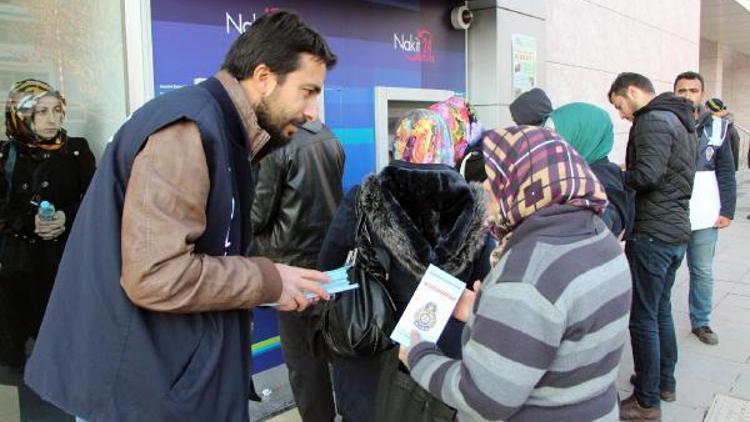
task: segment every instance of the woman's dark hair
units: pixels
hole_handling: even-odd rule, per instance
[[[248,30],[239,36],[227,53],[222,67],[239,80],[250,77],[258,65],[264,64],[281,78],[297,69],[299,65],[299,53],[310,53],[326,65],[328,69],[334,66],[337,59],[324,39],[318,32],[305,24],[298,15],[292,12],[282,10],[266,14],[257,19]]]
[[[607,96],[607,98],[612,102],[612,95],[624,96],[625,93],[630,86],[634,86],[645,92],[653,94],[655,91],[652,82],[647,78],[641,74],[629,72],[624,72],[619,74],[612,84]]]

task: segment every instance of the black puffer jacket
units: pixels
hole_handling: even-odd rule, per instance
[[[691,235],[691,227],[689,217],[689,207],[697,156],[697,141],[692,107],[689,102],[670,93],[662,93],[635,113],[627,145],[625,183],[636,191],[636,208],[634,232],[644,232],[664,242],[674,244],[687,242]]]
[[[343,148],[332,132],[318,120],[301,126],[288,145],[274,151],[262,160],[259,166],[254,202],[252,208],[252,220],[254,235],[253,255],[264,256],[276,262],[310,268],[315,268],[319,252],[330,223],[343,196],[342,177],[345,158]]]

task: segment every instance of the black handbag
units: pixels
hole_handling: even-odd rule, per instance
[[[358,288],[337,294],[329,301],[324,304],[320,322],[320,332],[327,355],[348,358],[370,356],[391,348],[393,344],[389,337],[397,322],[395,318],[395,304],[379,276],[366,268],[367,261],[363,247],[375,252],[375,258],[387,273],[389,265],[382,261],[388,261],[386,252],[381,248],[375,247],[369,235],[364,213],[361,213],[355,238],[355,249],[350,252],[348,278],[350,282],[359,284]]]

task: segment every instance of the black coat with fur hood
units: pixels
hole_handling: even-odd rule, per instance
[[[322,270],[330,270],[344,264],[348,251],[354,248],[357,223],[361,212],[365,212],[367,225],[373,243],[387,251],[389,266],[386,284],[396,304],[398,317],[407,305],[428,265],[433,264],[471,285],[489,272],[489,256],[494,245],[482,227],[486,208],[486,196],[480,184],[468,184],[457,171],[449,166],[438,164],[412,164],[395,160],[377,175],[367,177],[362,184],[351,189],[338,209],[319,254],[318,268]],[[460,337],[463,324],[452,318],[438,343],[447,355],[460,355]],[[376,273],[384,268],[372,268]]]

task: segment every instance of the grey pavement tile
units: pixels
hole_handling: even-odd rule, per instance
[[[698,408],[707,409],[710,405],[716,393],[723,393],[728,394],[733,386],[729,385],[723,385],[702,379],[691,377],[682,377],[677,380],[677,398],[673,405],[681,406],[691,408]]]
[[[739,323],[718,319],[715,312],[711,322],[712,327],[719,337],[719,344],[712,346],[701,343],[695,335],[689,335],[683,339],[678,338],[678,347],[679,351],[694,352],[701,355],[705,355],[727,360],[738,363],[747,364],[750,357],[750,326],[746,323]]]
[[[675,403],[662,403],[662,422],[698,422],[702,421],[708,408],[697,408],[679,405],[676,401]]]
[[[249,402],[249,407],[252,421],[261,420],[265,420],[273,416],[282,415],[290,409],[294,407],[294,400],[288,380],[288,371],[286,365],[281,365],[256,374],[253,378],[255,388],[262,398],[262,402]]]
[[[728,265],[722,261],[720,266],[715,261],[713,270],[715,279],[738,282],[742,281],[750,272],[750,263],[746,263],[743,265],[730,263]]]
[[[689,309],[688,299],[689,287],[687,283],[683,285],[677,286],[673,288],[671,300],[672,304],[672,309],[673,313],[680,312],[687,313]]]
[[[716,309],[724,300],[729,295],[735,293],[737,289],[743,285],[738,282],[734,281],[728,281],[718,279],[714,281],[713,304],[713,309]]]
[[[728,297],[722,302],[722,306],[727,306],[736,308],[741,309],[748,313],[750,316],[750,297],[747,296],[734,294],[733,293],[728,295]]]
[[[672,316],[675,329],[675,333],[678,343],[689,335],[690,335],[691,327],[686,299],[678,304],[676,304],[673,297],[673,307]],[[681,303],[685,303],[684,307]]]
[[[750,268],[750,263],[747,258],[746,246],[750,239],[748,239],[743,241],[743,245],[731,245],[731,251],[725,251],[723,252],[717,249],[715,256],[714,262],[716,266],[733,266],[739,272],[747,272]],[[742,228],[750,232],[750,226]],[[722,236],[731,236],[735,233],[728,233]]]
[[[745,331],[750,330],[750,307],[750,297],[742,295],[730,294],[717,303],[711,314],[712,325],[719,322],[726,323],[730,323],[744,325],[746,329]]]
[[[740,287],[745,286],[736,282],[717,279],[714,282],[713,302],[714,308],[725,299],[727,295],[734,293]],[[672,291],[672,306],[673,312],[678,311],[689,312],[689,304],[688,300],[689,290],[689,283],[686,283],[679,286],[675,286]]]
[[[736,286],[732,292],[732,293],[737,295],[750,297],[750,283],[747,284],[737,283]]]
[[[0,422],[19,422],[20,418],[18,402],[18,396],[16,387],[0,385]]]
[[[694,378],[724,385],[730,388],[734,386],[742,374],[748,369],[748,365],[744,363],[727,360],[719,357],[709,356],[704,352],[710,352],[710,349],[703,349],[704,353],[697,352],[693,349],[683,349],[678,351],[678,362],[675,375],[678,383],[678,390],[682,378]]]
[[[740,275],[747,275],[750,270],[750,263],[747,259],[747,244],[750,243],[750,239],[743,239],[742,245],[733,246],[732,249],[739,248],[729,253],[716,251],[714,260],[715,264],[725,267],[728,267],[736,273]],[[750,233],[750,224],[746,227],[742,228]]]
[[[677,272],[675,276],[675,281],[674,286],[679,286],[684,284],[688,282],[689,278],[689,272],[686,264],[683,260],[683,264]]]
[[[738,378],[735,384],[732,388],[731,393],[733,396],[745,399],[750,401],[750,365],[746,365],[746,369]]]
[[[287,411],[281,414],[268,419],[268,422],[294,422],[303,421],[297,409],[293,407],[293,409]]]

